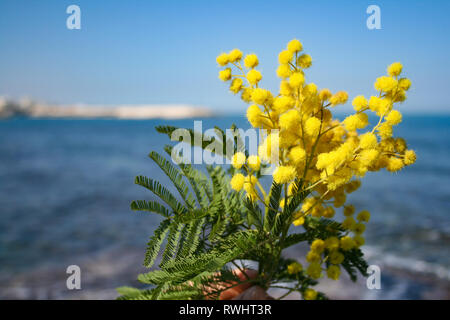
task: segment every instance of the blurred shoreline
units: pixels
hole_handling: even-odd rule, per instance
[[[70,105],[52,105],[27,99],[23,99],[18,101],[10,100],[4,97],[0,97],[0,119],[4,119],[19,116],[34,118],[66,118],[89,119],[107,118],[122,119],[184,119],[198,117],[210,117],[215,114],[207,108],[182,104],[152,105],[130,105],[108,106],[78,104]]]

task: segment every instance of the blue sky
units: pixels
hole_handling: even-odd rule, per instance
[[[395,61],[403,62],[405,74],[414,81],[406,102],[400,109],[404,111],[449,112],[450,108],[447,100],[450,69],[449,55],[450,1],[301,1],[141,1],[43,0],[37,1],[1,0],[0,5],[0,94],[15,98],[25,96],[56,103],[131,104],[185,103],[206,106],[215,110],[238,112],[246,106],[228,91],[227,86],[217,78],[218,67],[215,62],[216,54],[238,47],[246,53],[258,53],[264,78],[262,85],[270,89],[278,89],[278,80],[275,75],[278,54],[290,39],[297,38],[302,41],[305,51],[313,57],[313,67],[306,73],[307,81],[332,90],[347,90],[351,97],[359,94],[372,95],[374,79],[385,73],[387,65]],[[67,30],[66,25],[66,7],[75,3],[81,7],[81,30]],[[381,30],[369,30],[366,26],[366,9],[371,3],[381,7]]]

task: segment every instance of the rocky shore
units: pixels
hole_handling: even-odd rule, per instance
[[[83,119],[103,118],[126,119],[181,119],[197,117],[208,117],[213,116],[213,112],[207,108],[181,104],[153,105],[129,105],[109,106],[87,105],[82,104],[70,105],[53,105],[37,102],[27,99],[23,99],[19,101],[10,100],[4,97],[0,97],[0,119],[8,118],[16,116],[21,116],[35,118],[76,118]]]

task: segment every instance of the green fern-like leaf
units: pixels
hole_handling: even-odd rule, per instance
[[[155,230],[154,234],[150,239],[147,245],[147,250],[145,256],[144,262],[144,266],[150,268],[154,263],[160,250],[160,249],[170,225],[170,219],[165,219],[167,220],[162,221],[158,228]]]
[[[155,201],[136,200],[131,202],[131,209],[134,211],[146,211],[156,213],[161,215],[164,217],[168,218],[170,217],[170,213],[168,209],[159,203]]]
[[[269,205],[270,206],[266,207],[264,221],[264,230],[269,231],[272,227],[275,221],[275,218],[278,212],[278,210],[281,198],[282,192],[282,185],[280,185],[275,182],[273,182],[273,183],[270,190],[269,197]]]
[[[195,194],[199,205],[202,208],[206,208],[211,200],[212,202],[212,191],[210,187],[210,182],[206,176],[200,171],[195,169],[191,164],[181,162],[178,166],[181,170],[182,174],[186,177],[189,182],[191,187]],[[164,149],[166,153],[170,156],[172,156],[173,147],[167,144]]]
[[[153,151],[148,155],[162,170],[170,179],[189,208],[194,208],[195,204],[191,194],[190,195],[189,189],[183,180],[183,176],[180,171],[173,166],[170,161],[168,161],[158,153]]]
[[[139,176],[135,178],[135,183],[146,188],[151,191],[156,195],[168,205],[169,205],[176,214],[180,215],[188,211],[176,198],[169,190],[162,186],[159,182],[143,176]]]
[[[172,259],[173,259],[176,254],[182,228],[183,228],[183,224],[174,222],[170,225],[169,229],[169,233],[167,237],[167,241],[166,246],[163,253],[161,261],[160,266],[162,266],[166,263]]]
[[[248,197],[244,199],[244,205],[247,210],[247,221],[250,226],[253,225],[257,225],[255,226],[262,227],[263,225],[262,218],[262,214],[260,208],[253,202],[252,202]]]
[[[306,233],[293,233],[295,234],[291,234],[286,237],[283,243],[283,248],[287,248],[291,246],[304,241],[311,240],[311,236]]]
[[[197,250],[199,243],[199,236],[204,224],[206,220],[203,218],[201,219],[197,219],[190,223],[189,226],[185,240],[189,245],[188,246],[184,246],[179,254],[180,257],[185,257],[191,255]]]
[[[201,254],[181,257],[167,263],[161,270],[157,270],[144,274],[139,275],[138,280],[144,283],[156,285],[168,284],[177,285],[189,280],[204,272],[215,272],[220,269],[226,264],[240,256],[247,251],[256,249],[257,243],[257,238],[255,232],[249,230],[236,233],[220,243],[210,251]]]

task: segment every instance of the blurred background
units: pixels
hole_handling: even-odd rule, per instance
[[[313,66],[306,72],[306,80],[333,91],[346,90],[350,96],[374,94],[373,83],[393,61],[403,62],[404,73],[413,83],[406,102],[399,107],[404,117],[394,134],[405,138],[418,155],[416,164],[395,174],[385,172],[367,175],[360,190],[350,197],[357,210],[367,209],[372,213],[364,249],[368,262],[381,266],[381,290],[368,290],[364,278],[352,285],[345,277],[342,282],[324,281],[319,288],[334,299],[450,299],[450,147],[450,108],[447,101],[450,69],[448,1],[234,1],[171,1],[1,0],[0,8],[0,299],[108,299],[116,297],[114,288],[124,285],[136,285],[148,239],[159,221],[157,216],[132,212],[128,206],[133,199],[152,199],[152,195],[134,184],[134,177],[141,174],[166,181],[147,155],[151,150],[162,151],[169,139],[156,133],[153,126],[164,124],[193,128],[193,120],[202,120],[204,130],[217,125],[226,129],[233,123],[246,130],[250,126],[244,116],[246,107],[217,77],[218,67],[214,59],[219,53],[236,48],[259,56],[263,87],[277,90],[279,80],[275,74],[278,54],[292,38],[298,38],[313,59]],[[68,290],[66,286],[66,267],[77,264],[82,271],[81,290]],[[378,5],[381,13],[381,29],[370,30],[366,25],[368,5]],[[66,24],[72,13],[65,12],[71,4],[80,7],[80,29],[69,29]],[[335,110],[341,119],[352,110],[350,103]],[[289,252],[293,257],[303,255],[300,248]]]

